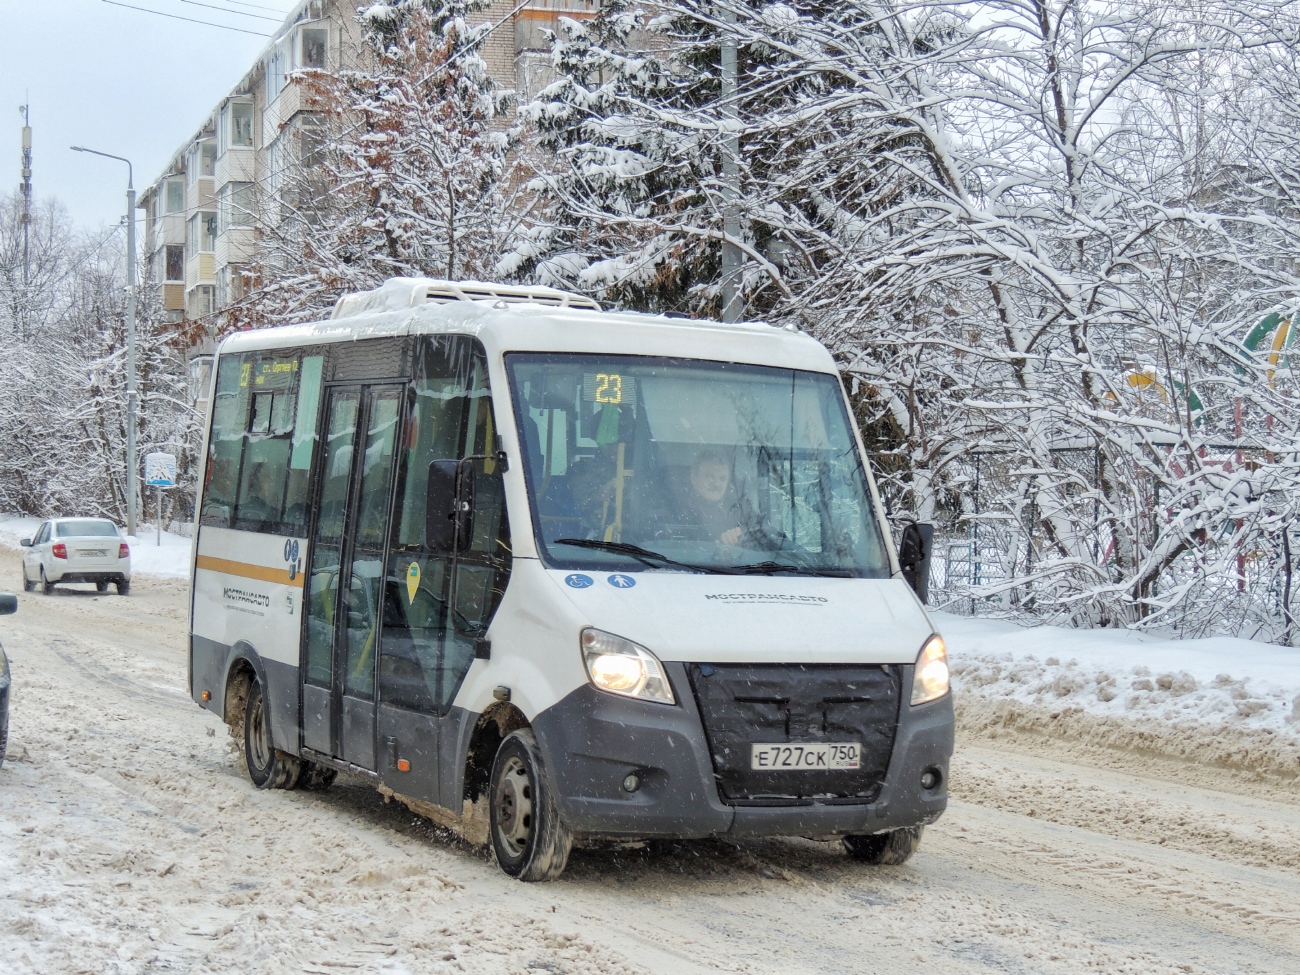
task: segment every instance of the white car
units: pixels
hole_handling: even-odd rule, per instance
[[[46,521],[32,538],[22,540],[20,544],[25,548],[22,567],[24,590],[29,592],[40,585],[48,595],[57,583],[94,583],[98,592],[106,592],[110,583],[115,584],[119,596],[129,593],[131,570],[130,550],[113,521],[99,518],[59,518]]]

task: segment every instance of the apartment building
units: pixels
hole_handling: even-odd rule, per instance
[[[139,205],[145,212],[143,268],[169,320],[186,323],[195,345],[191,371],[196,392],[206,390],[215,328],[214,314],[243,296],[244,271],[252,258],[259,227],[278,220],[281,177],[290,163],[310,153],[319,122],[309,88],[294,72],[314,68],[329,70],[359,66],[364,55],[356,0],[301,0],[244,76],[196,127],[155,181],[141,193]],[[495,0],[476,16],[494,26],[483,51],[489,70],[502,86],[515,89],[525,101],[550,81],[548,30],[556,30],[560,17],[592,17],[600,0]]]

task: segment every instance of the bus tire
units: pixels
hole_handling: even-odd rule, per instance
[[[296,783],[301,771],[301,761],[275,748],[271,740],[270,725],[264,695],[259,681],[254,679],[249,689],[244,722],[244,738],[246,763],[250,778],[258,789],[292,789]]]
[[[492,768],[489,791],[490,831],[492,845],[500,868],[508,875],[525,882],[549,881],[559,877],[565,868],[572,845],[571,834],[561,821],[554,795],[535,736],[530,729],[520,729],[509,734],[498,748]]]
[[[863,862],[883,866],[904,864],[918,848],[923,830],[921,826],[896,829],[874,835],[850,835],[843,838],[845,848],[850,857]]]

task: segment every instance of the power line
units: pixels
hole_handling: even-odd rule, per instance
[[[242,2],[242,0],[226,0],[227,4],[232,4],[238,6],[248,7],[254,9],[265,10],[274,13],[279,13],[282,18],[287,15],[289,11],[278,8],[265,6],[257,4]]]
[[[271,37],[271,34],[234,27],[163,12],[119,2],[119,0],[101,0],[105,3],[116,6],[148,13],[164,17],[228,30],[263,37]]]
[[[180,0],[180,2],[190,5],[197,6],[207,9],[211,9],[237,16],[243,16],[251,18],[269,21],[276,23],[280,23],[283,18],[274,18],[252,13],[236,10],[229,10],[225,8],[199,2],[196,0]]]

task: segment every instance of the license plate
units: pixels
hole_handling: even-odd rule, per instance
[[[790,743],[782,744],[752,743],[751,748],[751,769],[756,770],[782,771],[787,770],[839,770],[860,768],[860,743]]]
[[[107,556],[107,550],[101,549],[96,550],[79,550],[78,554],[82,557],[97,557],[101,558]]]

